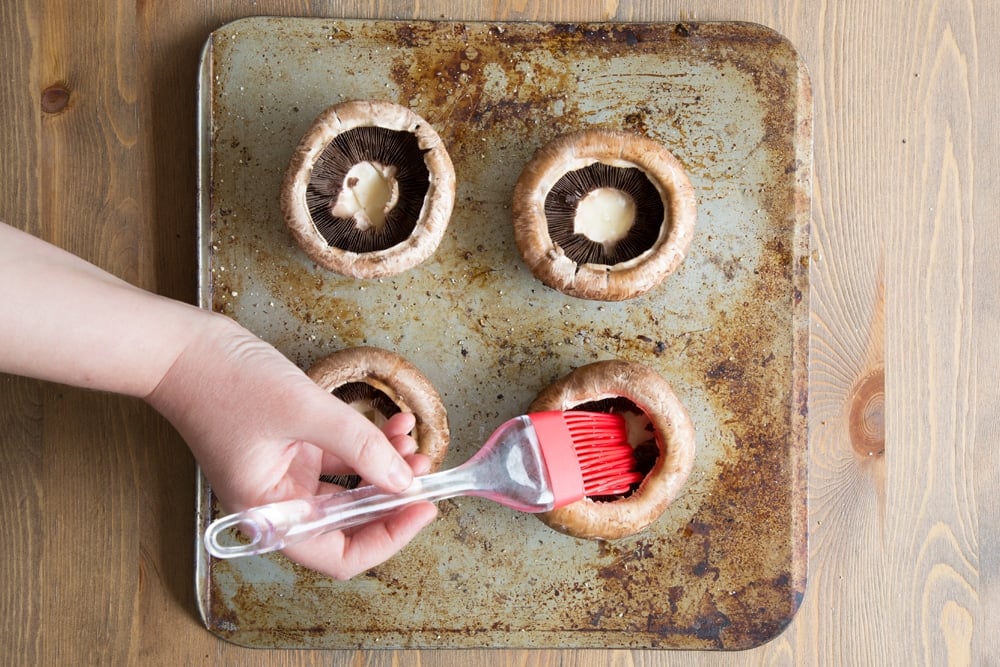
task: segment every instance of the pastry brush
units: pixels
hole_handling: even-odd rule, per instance
[[[582,411],[549,411],[518,416],[501,425],[474,456],[456,468],[416,477],[408,488],[398,493],[386,493],[371,485],[347,491],[271,503],[222,517],[208,525],[205,534],[206,549],[216,558],[230,558],[272,552],[330,531],[345,529],[375,520],[417,501],[437,501],[461,495],[484,497],[518,511],[536,513],[563,507],[586,496],[624,495],[644,477],[637,469],[633,451],[622,415]],[[235,526],[250,540],[222,539]]]

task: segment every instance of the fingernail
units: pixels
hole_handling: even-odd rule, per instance
[[[393,486],[401,490],[406,488],[412,483],[412,471],[404,460],[398,458],[393,460],[388,473],[388,480]]]

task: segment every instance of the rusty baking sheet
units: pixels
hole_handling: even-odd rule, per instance
[[[397,557],[349,582],[337,582],[297,567],[280,555],[214,562],[198,544],[198,597],[209,630],[235,643],[263,647],[620,647],[742,649],[767,641],[789,624],[806,587],[806,447],[809,218],[812,154],[811,94],[804,65],[788,41],[769,29],[744,23],[612,24],[472,23],[253,18],[214,31],[205,47],[200,85],[201,160],[200,261],[201,304],[236,319],[304,367],[334,350],[361,344],[383,346],[407,356],[431,378],[445,400],[453,435],[446,466],[464,462],[500,422],[524,411],[540,388],[578,365],[615,357],[646,363],[670,381],[697,425],[698,460],[685,492],[648,531],[615,543],[581,541],[556,533],[537,520],[476,498],[442,502],[440,518]],[[620,303],[597,303],[564,296],[538,283],[520,261],[510,230],[510,196],[518,173],[537,147],[562,133],[592,125],[626,128],[664,142],[686,166],[697,193],[699,210],[694,242],[681,269],[650,295]],[[349,280],[314,267],[287,234],[278,207],[279,183],[290,153],[314,117],[330,103],[372,97],[409,106],[435,126],[450,151],[458,178],[456,209],[443,242],[429,262],[400,276],[374,281]],[[218,510],[204,480],[199,488],[198,534]]]

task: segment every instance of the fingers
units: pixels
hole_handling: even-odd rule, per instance
[[[410,467],[414,476],[428,474],[431,470],[431,458],[422,454],[413,454],[404,458]],[[320,481],[316,491],[316,495],[321,495],[343,491],[344,487],[338,485],[330,482]],[[338,462],[336,466],[332,468],[323,470],[323,475],[334,476],[351,474],[352,471],[342,464]],[[368,480],[361,479],[361,485],[365,485],[369,484]]]
[[[388,439],[392,440],[401,436],[408,435],[414,428],[416,424],[416,417],[411,413],[403,412],[399,412],[390,417],[382,427],[382,430]]]
[[[308,419],[303,419],[301,437],[322,449],[331,458],[323,457],[329,461],[338,460],[371,483],[389,492],[397,492],[406,488],[412,481],[413,474],[404,457],[395,447],[401,447],[406,451],[411,445],[405,439],[405,431],[401,431],[409,419],[405,417],[386,423],[396,443],[392,443],[387,435],[348,406],[317,387],[319,404],[308,407]]]
[[[348,536],[339,531],[320,536],[302,544],[285,549],[284,553],[300,564],[341,580],[348,579],[385,561],[405,546],[425,527],[435,519],[437,512],[436,506],[428,502],[420,502],[402,509],[381,521],[366,525],[352,531]]]
[[[415,426],[416,418],[410,413],[397,413],[383,425],[382,431],[396,451],[413,467],[413,463],[410,459],[418,451],[418,443],[409,435]],[[325,475],[334,475],[355,474],[355,470],[336,454],[329,452],[324,452],[321,471]],[[414,474],[425,474],[430,468],[422,468],[418,470],[414,469]]]
[[[411,541],[416,534],[434,520],[437,514],[436,506],[426,501],[407,507],[380,521],[354,529],[347,534],[340,531],[320,536],[300,545],[296,545],[285,550],[286,555],[303,565],[338,579],[348,579],[387,560]],[[431,467],[431,458],[422,454],[411,454],[405,458],[414,475],[428,474]],[[333,484],[321,483],[317,493],[330,493],[344,490]]]
[[[423,475],[428,474],[431,470],[432,461],[429,456],[421,454],[414,454],[406,458],[407,463],[409,464],[414,475]]]
[[[421,502],[408,507],[389,517],[380,524],[371,525],[350,534],[345,540],[341,564],[350,577],[370,568],[386,560],[408,544],[421,530],[432,522],[437,515],[437,506],[428,502]]]
[[[417,452],[417,443],[410,435],[416,423],[416,417],[410,413],[398,413],[390,418],[382,427],[382,432],[400,455],[406,457]]]

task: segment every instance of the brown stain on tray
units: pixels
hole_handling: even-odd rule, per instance
[[[650,364],[666,376],[698,415],[699,457],[689,488],[650,532],[615,543],[586,543],[551,534],[532,517],[499,511],[476,498],[442,502],[440,519],[397,558],[342,586],[274,555],[254,566],[212,561],[207,606],[209,627],[236,642],[262,646],[628,646],[727,649],[755,646],[775,636],[794,615],[805,589],[805,451],[808,216],[811,157],[811,98],[801,65],[783,37],[749,24],[576,25],[299,21],[269,19],[260,24],[236,24],[215,47],[215,62],[232,64],[238,39],[250,31],[265,44],[277,30],[294,47],[268,55],[260,77],[281,80],[282,59],[306,63],[354,44],[337,63],[347,75],[362,77],[377,57],[388,78],[370,85],[429,119],[448,146],[459,178],[457,209],[445,241],[428,266],[379,283],[349,282],[316,270],[263,212],[247,227],[223,191],[247,163],[275,184],[294,143],[314,112],[307,101],[271,100],[266,91],[239,107],[259,113],[262,120],[240,131],[238,114],[216,121],[212,144],[234,167],[213,177],[211,304],[259,332],[303,367],[327,349],[370,343],[403,350],[436,378],[451,414],[462,414],[452,465],[470,455],[481,435],[468,424],[490,426],[524,409],[537,390],[573,366],[613,356]],[[594,123],[630,128],[667,143],[687,167],[699,193],[699,227],[686,265],[653,296],[614,306],[582,302],[558,295],[530,279],[507,233],[509,194],[519,169],[535,147],[564,132]],[[262,126],[279,137],[271,160],[248,144]],[[735,97],[756,111],[720,108],[733,81],[747,83]],[[215,82],[215,108],[225,108],[234,92],[224,77]],[[537,565],[563,557],[577,570],[560,577]],[[596,80],[618,92],[599,106],[590,103]],[[638,71],[614,67],[659,59],[678,66]],[[720,220],[745,200],[754,202],[745,220]],[[475,605],[475,614],[461,613],[455,601]],[[525,626],[523,609],[532,609],[537,622]]]

